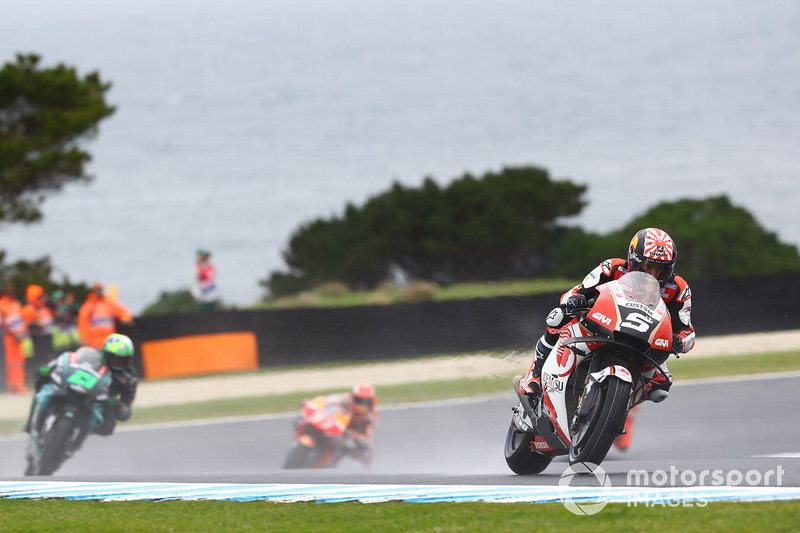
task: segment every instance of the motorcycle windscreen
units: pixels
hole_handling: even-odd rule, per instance
[[[626,300],[642,304],[652,311],[656,310],[662,300],[660,294],[660,286],[657,280],[652,276],[643,272],[631,272],[619,278],[618,283]]]

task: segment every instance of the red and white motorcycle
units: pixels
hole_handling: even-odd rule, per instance
[[[600,464],[606,456],[615,438],[622,433],[629,410],[645,399],[645,387],[652,380],[642,373],[654,375],[653,370],[667,376],[657,362],[666,360],[672,350],[672,330],[670,316],[661,297],[657,280],[644,272],[631,272],[614,281],[598,286],[599,296],[586,308],[577,310],[573,319],[561,329],[559,340],[545,361],[542,372],[542,393],[536,402],[519,393],[520,376],[514,379],[514,389],[519,397],[507,435],[504,450],[507,463],[516,474],[536,474],[542,472],[555,456],[569,454],[570,464],[583,463]]]

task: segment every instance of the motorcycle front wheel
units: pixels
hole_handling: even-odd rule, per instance
[[[51,475],[58,469],[66,458],[66,446],[71,434],[73,430],[73,420],[64,416],[60,416],[55,421],[45,437],[42,449],[38,467],[37,475]]]
[[[573,428],[569,454],[570,464],[587,463],[598,465],[604,460],[615,439],[621,433],[628,411],[628,406],[631,390],[631,384],[620,379],[611,378],[606,381],[606,387],[600,392],[600,396],[591,408],[590,412],[584,421],[577,427]]]
[[[297,443],[289,452],[285,460],[283,467],[285,469],[297,469],[310,467],[309,459],[313,451],[314,450],[299,443]]]

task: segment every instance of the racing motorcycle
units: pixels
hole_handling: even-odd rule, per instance
[[[645,400],[645,388],[652,379],[642,374],[643,370],[652,376],[650,369],[667,376],[657,361],[665,361],[672,351],[672,327],[669,313],[661,297],[658,281],[647,273],[631,272],[614,281],[598,286],[599,295],[584,308],[575,311],[570,322],[560,329],[558,341],[544,363],[541,376],[542,392],[535,401],[519,392],[520,377],[515,377],[513,385],[519,401],[512,409],[513,415],[507,434],[504,449],[507,464],[516,474],[538,474],[546,468],[554,457],[568,454],[570,464],[583,463],[598,465],[604,460],[615,438],[622,433],[629,410]]]
[[[352,457],[367,465],[371,462],[372,450],[363,440],[352,438],[347,431],[351,415],[325,404],[324,397],[304,402],[301,415],[295,422],[294,442],[284,462],[284,469],[317,468],[333,468],[345,457]]]
[[[24,475],[51,475],[70,457],[79,449],[90,432],[93,414],[92,406],[96,404],[109,401],[109,389],[112,379],[109,369],[97,358],[81,358],[74,352],[61,354],[49,376],[50,382],[44,386],[52,387],[53,394],[42,417],[41,427],[38,432],[31,429],[27,452],[27,466]]]

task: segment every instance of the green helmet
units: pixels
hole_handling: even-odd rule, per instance
[[[103,354],[105,361],[112,369],[125,367],[129,365],[131,359],[134,353],[134,348],[132,340],[128,336],[116,333],[112,333],[106,339],[103,348]]]

